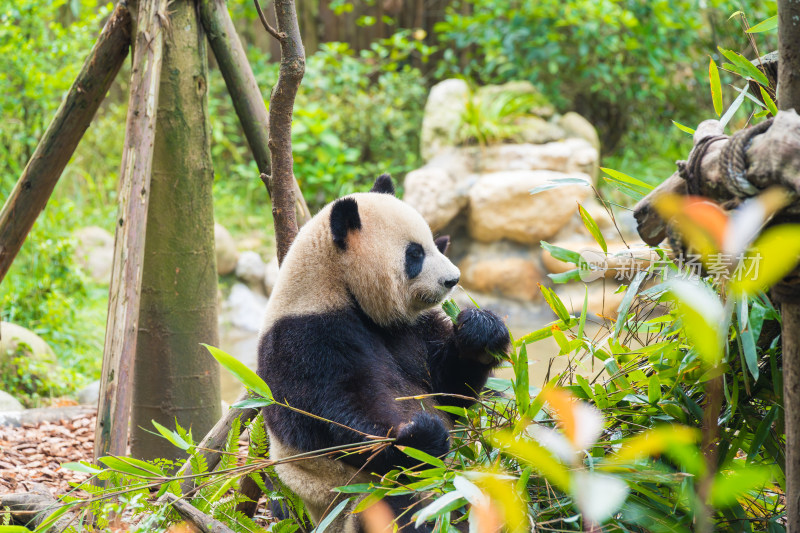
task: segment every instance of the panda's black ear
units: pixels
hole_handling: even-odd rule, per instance
[[[395,195],[395,187],[393,181],[391,177],[388,173],[384,173],[377,178],[373,186],[369,192],[381,193]]]
[[[441,253],[444,254],[446,253],[449,247],[450,243],[450,239],[449,235],[445,235],[439,237],[434,241],[436,246]]]
[[[343,198],[336,201],[332,207],[330,217],[330,224],[333,241],[339,249],[346,250],[347,236],[351,230],[361,230],[361,222],[357,202],[352,198]]]

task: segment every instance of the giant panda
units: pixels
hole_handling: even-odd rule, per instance
[[[270,440],[270,459],[277,460],[301,453],[367,440],[365,436],[343,426],[371,435],[396,438],[396,444],[416,448],[434,456],[446,456],[453,421],[435,405],[468,406],[472,401],[439,395],[413,401],[396,401],[398,397],[445,393],[475,398],[501,355],[510,349],[510,335],[503,321],[491,311],[471,308],[461,311],[455,325],[439,307],[459,280],[460,272],[444,255],[450,238],[434,239],[429,227],[417,211],[394,196],[394,184],[388,175],[379,176],[370,192],[350,194],[326,206],[301,229],[285,257],[268,304],[259,343],[258,374],[268,383],[276,400],[342,425],[325,422],[275,404],[263,409]],[[352,454],[288,462],[274,467],[280,480],[301,498],[316,524],[343,498],[331,489],[351,483],[372,481],[394,468],[409,467],[419,463],[391,445],[375,456]],[[361,532],[358,515],[342,512],[329,527],[329,531]],[[387,498],[397,517],[412,503],[406,497]],[[401,531],[411,531],[409,511],[398,520]]]

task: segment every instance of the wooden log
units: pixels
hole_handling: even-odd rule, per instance
[[[275,0],[274,5],[281,49],[281,58],[278,81],[270,97],[269,122],[269,147],[272,158],[272,173],[265,181],[272,197],[278,260],[281,263],[298,231],[294,205],[294,181],[291,136],[291,125],[295,98],[304,74],[305,66],[305,54],[299,30],[294,0]]]
[[[181,516],[185,520],[191,524],[198,530],[203,533],[233,533],[233,530],[229,528],[223,523],[203,513],[187,502],[170,493],[165,493],[165,499]]]
[[[140,0],[138,8],[137,27],[131,76],[131,87],[120,175],[120,188],[113,263],[100,389],[94,451],[95,458],[110,454],[126,456],[132,387],[132,372],[137,336],[146,223],[158,101],[158,93],[164,39],[162,21],[166,12],[166,0]]]
[[[125,2],[120,2],[116,6],[82,68],[36,148],[21,176],[8,197],[0,215],[0,282],[4,278],[36,219],[47,203],[58,180],[126,58],[130,47],[131,18]]]
[[[45,490],[35,490],[31,492],[0,495],[0,518],[7,507],[13,524],[23,526],[33,530],[43,523],[48,517],[60,509],[62,505],[58,502]],[[66,530],[75,518],[67,513],[58,518],[48,531],[60,532]]]
[[[258,86],[242,45],[226,7],[225,0],[200,0],[199,5],[201,21],[232,100],[235,110],[260,173],[270,175],[270,154],[268,146],[269,134],[269,119],[262,94]],[[297,218],[301,225],[308,221],[311,217],[309,209],[300,191],[297,181],[293,179]]]
[[[800,532],[800,301],[794,300],[782,302],[782,328],[783,380],[786,451],[786,530],[793,533]],[[778,0],[778,34],[779,38],[778,85],[778,106],[783,114],[788,110],[793,109],[800,112],[800,21],[800,3],[795,0]],[[786,173],[780,174],[785,178],[789,176],[800,181],[796,167],[793,174]]]

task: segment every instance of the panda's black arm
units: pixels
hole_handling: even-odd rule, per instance
[[[500,317],[488,310],[471,308],[461,312],[455,325],[441,312],[437,310],[427,315],[419,325],[428,349],[428,362],[434,392],[454,394],[476,398],[477,394],[484,386],[492,370],[501,362],[494,354],[504,355],[510,348],[510,336],[507,328]],[[475,402],[447,396],[438,399],[441,404],[462,407],[467,407]]]

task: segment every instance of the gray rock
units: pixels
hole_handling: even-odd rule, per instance
[[[75,254],[75,260],[89,275],[96,282],[109,284],[112,272],[114,251],[114,236],[104,229],[96,226],[91,226],[78,229],[73,233],[73,237],[76,241]]]
[[[223,304],[223,312],[220,318],[224,321],[236,327],[247,331],[258,332],[261,328],[268,299],[261,294],[252,290],[247,286],[241,283],[237,283],[233,285],[230,294]]]
[[[543,144],[561,140],[566,137],[566,132],[557,125],[536,116],[528,116],[517,120],[516,124],[521,128],[520,133],[521,140],[525,143],[538,144]]]
[[[97,406],[100,392],[100,380],[95,380],[78,392],[77,397],[78,404],[86,405]]]
[[[535,244],[556,234],[570,219],[577,208],[576,204],[587,198],[591,192],[591,177],[580,173],[566,174],[549,171],[509,171],[484,174],[470,190],[469,232],[471,237],[482,242],[491,242],[506,239],[522,243]],[[558,187],[531,195],[531,190],[557,179],[567,177],[586,181],[586,187],[578,184]]]
[[[34,333],[18,325],[6,322],[0,323],[0,360],[15,354],[20,350],[25,350],[26,356],[34,358],[39,361],[51,363],[54,362],[54,354],[50,346],[40,337]]]
[[[444,168],[430,165],[407,174],[404,183],[404,201],[419,211],[431,227],[432,231],[437,232],[447,225],[468,203],[467,187],[459,186],[459,181],[457,177]]]
[[[266,265],[259,254],[253,251],[242,252],[237,263],[235,272],[237,278],[252,286],[261,286],[263,283]]]
[[[420,148],[423,160],[428,161],[436,155],[444,148],[454,146],[456,142],[457,134],[462,122],[462,117],[470,91],[466,81],[459,79],[447,79],[435,85],[431,88],[425,108],[422,125]]]
[[[569,136],[581,138],[589,142],[599,153],[601,148],[600,140],[597,131],[591,123],[586,118],[575,112],[567,112],[559,119],[558,124]]]
[[[15,398],[6,392],[1,390],[0,391],[0,412],[9,412],[20,411],[24,409],[21,403]]]
[[[498,241],[491,243],[472,242],[469,247],[466,256],[458,265],[461,272],[461,285],[468,289],[515,300],[534,301],[541,299],[541,292],[537,284],[545,282],[539,266],[539,247],[506,241]]]
[[[215,223],[215,242],[217,269],[219,275],[226,275],[232,273],[236,268],[239,257],[239,253],[234,240],[228,230],[220,224]]]

